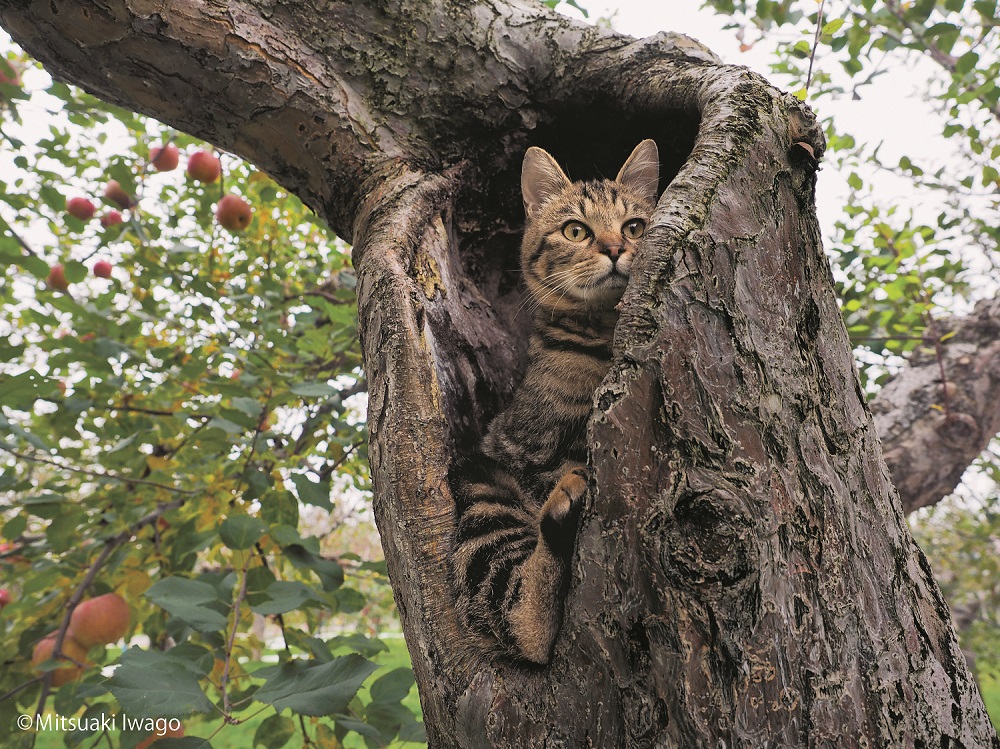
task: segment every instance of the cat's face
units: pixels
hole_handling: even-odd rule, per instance
[[[593,313],[612,309],[621,298],[631,269],[636,245],[643,235],[657,197],[658,157],[655,143],[647,139],[635,149],[614,181],[571,182],[548,153],[538,148],[528,149],[522,172],[522,187],[527,217],[521,257],[524,278],[537,308],[570,313]]]

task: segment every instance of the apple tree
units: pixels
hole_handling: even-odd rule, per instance
[[[640,41],[566,19],[542,5],[517,2],[201,2],[182,5],[19,1],[0,4],[0,23],[51,69],[111,102],[144,112],[247,158],[315,209],[352,248],[368,408],[368,447],[376,517],[418,685],[429,744],[440,747],[623,746],[998,746],[979,693],[957,645],[947,605],[907,527],[855,366],[819,237],[813,191],[827,143],[810,109],[747,71],[726,66],[700,44],[668,33]],[[516,176],[526,146],[545,146],[577,177],[609,173],[641,138],[658,141],[665,187],[623,303],[612,372],[596,397],[591,433],[593,482],[579,537],[564,626],[551,666],[541,670],[491,659],[460,630],[450,598],[446,556],[455,525],[447,466],[512,393],[527,333],[515,257],[522,216]],[[251,498],[246,520],[226,516],[219,539],[236,561],[202,582],[249,600],[247,556],[274,542],[292,562],[302,544]],[[271,474],[254,445],[226,466],[238,482],[223,501],[233,508]],[[342,677],[311,651],[309,660],[289,660],[284,671],[309,670],[326,689]],[[226,420],[238,425],[238,404],[189,428],[223,441]],[[288,673],[270,670],[252,699],[271,698]],[[905,479],[918,485],[945,461],[913,466]],[[217,477],[195,466],[201,451],[186,463],[211,490]],[[926,416],[892,435],[904,439],[932,420]],[[155,582],[148,596],[178,607]],[[169,484],[154,464],[145,481]],[[312,574],[331,576],[313,557]],[[274,362],[275,384],[289,370]]]
[[[423,740],[420,722],[401,702],[414,682],[409,669],[379,667],[386,650],[359,612],[384,605],[385,563],[360,557],[343,541],[366,512],[369,481],[354,277],[346,245],[294,196],[242,160],[153,120],[115,107],[50,77],[6,40],[3,47],[0,210],[0,534],[0,744],[30,746],[36,733],[18,728],[16,715],[115,716],[110,734],[100,725],[66,734],[67,746],[147,746],[151,725],[188,733],[174,745],[202,746],[240,730],[269,747],[355,745]],[[111,679],[101,669],[117,664]]]

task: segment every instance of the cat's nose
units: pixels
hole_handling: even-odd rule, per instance
[[[609,257],[614,264],[618,259],[623,249],[621,244],[615,243],[602,243],[601,248],[601,252]]]

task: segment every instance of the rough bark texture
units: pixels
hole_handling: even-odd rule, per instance
[[[435,747],[1000,747],[954,639],[946,606],[907,532],[858,383],[821,248],[813,208],[813,173],[823,143],[807,111],[745,70],[722,66],[696,42],[666,34],[640,42],[576,24],[528,2],[401,2],[78,0],[0,2],[0,23],[49,68],[105,98],[153,115],[241,154],[297,192],[354,245],[367,376],[376,513],[421,695],[430,744]],[[521,216],[517,176],[523,150],[534,143],[552,152],[575,178],[609,174],[645,136],[658,142],[666,188],[635,269],[616,339],[617,365],[599,395],[592,431],[594,482],[579,541],[565,626],[552,665],[541,670],[490,662],[470,647],[454,616],[445,562],[455,521],[445,475],[451,458],[510,396],[522,361],[526,326],[515,260]]]
[[[960,481],[965,470],[980,454],[1000,430],[1000,298],[979,302],[971,316],[937,321],[928,333],[928,343],[909,358],[908,367],[883,387],[872,406],[876,426],[882,441],[885,458],[901,497],[904,513],[933,504],[953,491]]]

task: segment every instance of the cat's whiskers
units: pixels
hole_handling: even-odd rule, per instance
[[[562,292],[553,308],[553,312],[571,290],[576,289],[580,292],[585,288],[580,286],[582,275],[579,262],[577,265],[551,273],[542,280],[546,287],[546,292],[538,298],[535,308],[536,311],[543,301],[547,301],[554,293]]]

